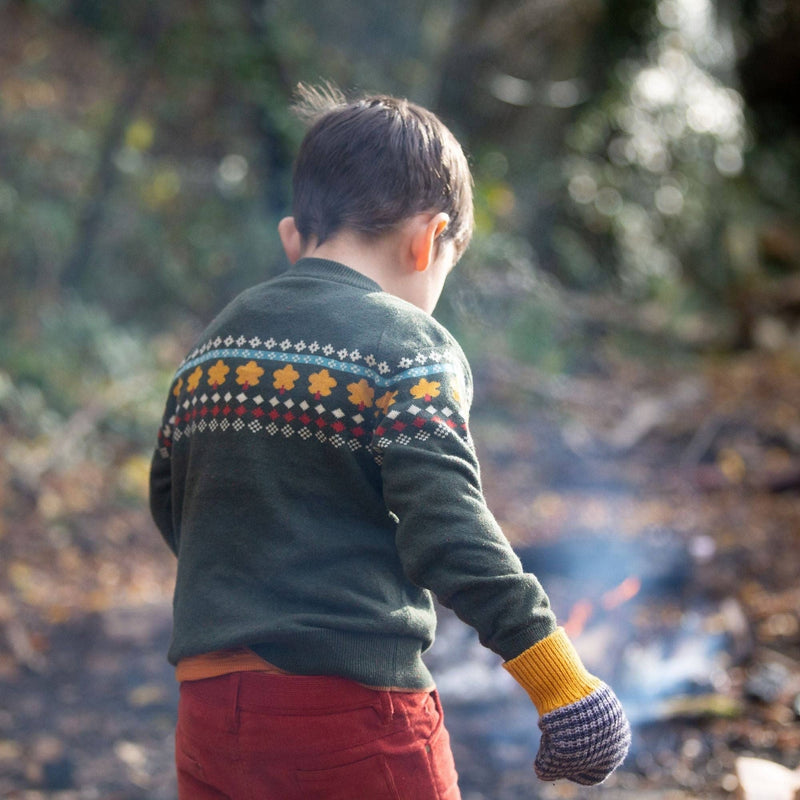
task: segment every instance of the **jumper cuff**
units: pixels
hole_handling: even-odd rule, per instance
[[[562,627],[503,665],[516,681],[525,689],[541,716],[553,710],[580,700],[589,695],[601,685],[602,681],[588,672]]]

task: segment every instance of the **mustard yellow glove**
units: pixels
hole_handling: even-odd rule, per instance
[[[584,785],[593,785],[604,781],[625,759],[631,742],[630,726],[618,698],[604,682],[587,671],[563,629],[559,629],[503,666],[527,692],[540,714],[539,726],[543,734],[534,767],[540,779],[550,781],[562,778]]]

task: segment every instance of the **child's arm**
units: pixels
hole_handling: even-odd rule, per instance
[[[543,735],[535,770],[544,781],[564,777],[583,784],[599,783],[624,760],[630,741],[630,730],[622,707],[609,687],[587,671],[562,629],[558,628],[546,594],[534,575],[526,573],[485,503],[481,487],[478,462],[466,428],[466,400],[470,395],[468,366],[460,360],[421,381],[415,377],[393,386],[392,403],[376,428],[376,446],[381,452],[385,504],[399,519],[396,541],[405,572],[411,581],[432,591],[444,605],[477,630],[481,642],[504,658],[506,669],[524,687],[538,709]]]
[[[177,555],[177,543],[175,533],[173,528],[171,462],[172,428],[170,421],[171,414],[170,407],[171,403],[167,403],[167,407],[158,436],[158,443],[152,458],[150,474],[149,493],[150,511],[154,521],[165,541],[173,553]]]

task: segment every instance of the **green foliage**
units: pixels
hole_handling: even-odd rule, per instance
[[[580,328],[576,324],[555,282],[536,263],[533,248],[519,236],[496,232],[488,235],[479,235],[448,280],[436,315],[453,331],[469,355],[477,359],[510,358],[529,362],[554,373],[575,368],[582,356],[583,348]]]
[[[84,314],[103,317],[108,335],[115,324],[161,330],[206,319],[239,290],[284,268],[274,228],[288,208],[291,160],[303,130],[288,108],[295,83],[330,78],[345,88],[403,93],[440,111],[468,148],[476,179],[477,232],[474,245],[449,285],[440,312],[477,356],[500,351],[554,369],[570,369],[583,362],[583,326],[567,299],[570,291],[615,293],[633,303],[656,303],[675,329],[701,312],[724,321],[742,314],[742,296],[760,276],[797,269],[791,246],[763,251],[764,230],[778,217],[792,221],[800,208],[798,139],[788,133],[761,144],[735,75],[749,31],[764,50],[755,15],[715,17],[713,5],[675,0],[617,0],[578,16],[568,4],[547,14],[535,4],[379,0],[371,4],[216,0],[135,3],[121,7],[96,0],[22,0],[1,4],[3,48],[0,57],[0,302],[2,337],[31,342],[14,363],[27,380],[41,380],[33,352],[44,318],[66,298],[79,297]]]
[[[37,317],[23,334],[18,331],[3,336],[0,345],[5,354],[0,372],[6,396],[5,408],[14,410],[14,420],[30,437],[50,431],[81,409],[93,409],[98,425],[106,431],[115,431],[149,446],[152,436],[153,420],[160,417],[168,377],[154,358],[152,346],[141,332],[121,326],[96,306],[72,297],[65,302],[40,308]]]

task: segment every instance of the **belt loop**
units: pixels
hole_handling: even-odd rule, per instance
[[[439,694],[437,689],[435,689],[430,692],[430,694],[434,702],[435,710],[439,717],[443,717],[443,710]]]
[[[381,715],[385,724],[389,723],[394,719],[395,710],[392,692],[387,690],[379,690],[379,696],[381,709]]]

